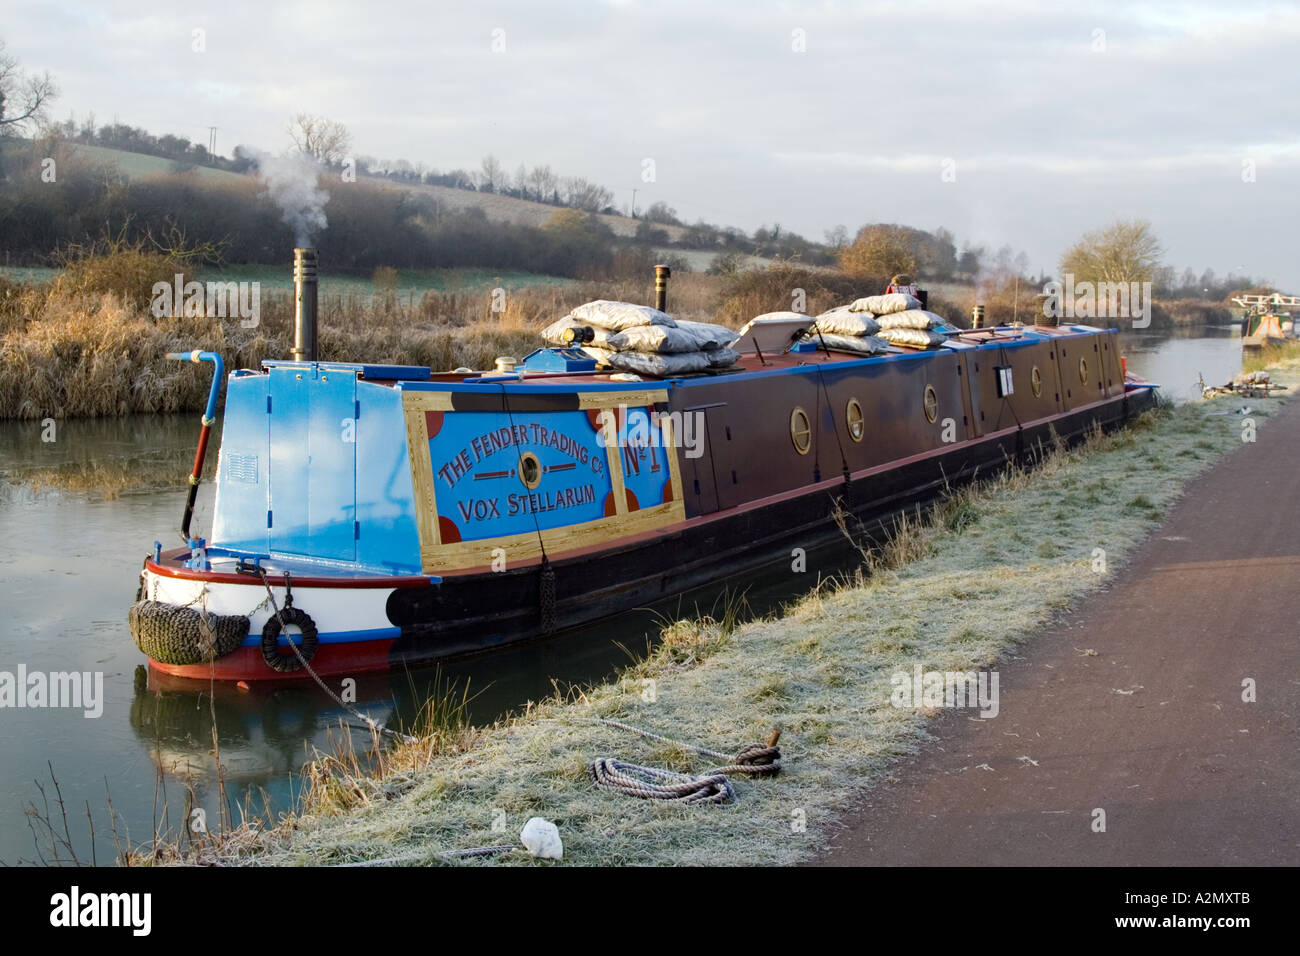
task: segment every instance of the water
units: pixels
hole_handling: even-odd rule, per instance
[[[1126,356],[1129,371],[1162,386],[1162,394],[1179,402],[1201,398],[1198,376],[1203,375],[1205,383],[1212,385],[1224,385],[1242,370],[1242,355],[1239,325],[1195,329],[1194,334],[1175,336],[1145,332],[1120,331],[1120,352]]]
[[[51,768],[61,787],[78,856],[91,859],[86,804],[94,817],[97,836],[93,850],[101,864],[113,858],[107,799],[111,798],[120,831],[136,843],[147,840],[164,799],[174,826],[185,812],[187,783],[212,821],[217,819],[219,800],[211,746],[214,713],[230,803],[264,791],[277,809],[290,806],[298,787],[295,775],[314,748],[325,749],[345,714],[310,684],[242,692],[234,687],[171,686],[145,670],[125,624],[126,609],[134,599],[140,562],[156,538],[170,546],[179,539],[178,527],[197,428],[195,416],[60,423],[51,442],[43,442],[41,423],[0,423],[0,672],[100,671],[104,673],[103,716],[86,719],[79,710],[0,708],[0,861],[12,863],[37,855],[24,808],[43,801],[38,781],[53,802]],[[380,721],[409,724],[429,693],[469,690],[471,718],[485,722],[566,686],[605,678],[647,647],[663,618],[719,610],[713,589],[548,641],[426,670],[367,678],[358,685],[358,707]],[[1200,337],[1175,338],[1125,334],[1120,342],[1132,370],[1164,385],[1176,399],[1193,398],[1198,373],[1220,384],[1240,370],[1240,345],[1230,330],[1212,330]],[[849,561],[845,552],[831,549],[809,556],[809,574],[732,584],[757,612],[772,606]],[[209,527],[212,485],[203,486],[194,528]]]

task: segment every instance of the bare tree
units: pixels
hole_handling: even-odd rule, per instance
[[[536,199],[545,202],[551,201],[558,188],[558,178],[549,165],[533,167],[528,177],[528,182]]]
[[[648,208],[642,216],[647,221],[673,225],[681,225],[680,220],[677,216],[676,211],[665,202],[657,201]]]
[[[1063,274],[1073,274],[1077,280],[1115,282],[1152,281],[1156,271],[1160,267],[1163,250],[1148,221],[1135,219],[1117,221],[1106,227],[1087,233],[1063,255],[1060,265]]]
[[[848,246],[849,242],[849,236],[847,228],[843,224],[835,226],[831,229],[824,232],[824,237],[826,245],[830,247],[833,251],[838,252]]]
[[[312,157],[325,166],[335,166],[343,161],[351,144],[351,135],[343,124],[325,117],[303,113],[295,116],[287,129],[296,148],[303,153]]]
[[[48,71],[38,75],[28,75],[22,71],[17,60],[5,53],[4,41],[0,39],[0,132],[23,131],[31,124],[43,120],[48,103],[58,96],[58,90]]]
[[[606,188],[582,178],[565,178],[561,184],[567,205],[573,208],[597,213],[613,201],[613,193]]]
[[[480,191],[496,193],[506,184],[507,175],[503,166],[494,156],[488,155],[482,160],[479,181],[479,187]]]

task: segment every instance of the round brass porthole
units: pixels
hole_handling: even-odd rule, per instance
[[[854,442],[861,442],[865,433],[865,423],[861,403],[855,398],[850,398],[847,404],[845,413],[846,425],[849,435]]]
[[[1042,389],[1042,379],[1039,367],[1035,365],[1032,369],[1030,378],[1031,390],[1034,397],[1040,397]]]
[[[525,487],[531,490],[539,486],[542,475],[542,468],[536,455],[531,452],[525,452],[520,455],[517,468],[518,477]]]
[[[924,409],[927,420],[931,423],[935,423],[937,421],[939,405],[937,394],[933,386],[927,385],[925,389],[924,398]]]
[[[796,451],[801,455],[807,455],[811,447],[812,439],[810,422],[806,412],[800,407],[794,407],[790,417],[790,434]]]
[[[1086,359],[1081,357],[1079,361],[1079,376],[1081,384],[1087,384],[1089,371]]]

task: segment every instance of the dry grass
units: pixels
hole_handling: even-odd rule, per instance
[[[925,737],[930,710],[892,707],[890,676],[921,662],[927,669],[965,671],[988,667],[1084,594],[1107,581],[1196,474],[1240,443],[1239,430],[1209,403],[1160,409],[1118,434],[1094,434],[1073,449],[1046,447],[1036,468],[1007,470],[896,526],[867,574],[821,584],[778,616],[733,627],[711,620],[669,623],[659,646],[609,684],[561,694],[451,747],[402,768],[398,787],[355,783],[361,766],[338,766],[315,786],[351,795],[313,803],[255,840],[260,852],[227,859],[264,864],[335,864],[377,860],[411,863],[446,862],[450,850],[511,841],[527,818],[538,814],[559,824],[569,859],[584,864],[787,864],[816,853],[831,838],[836,817]],[[770,726],[781,726],[785,769],[777,778],[736,781],[739,803],[725,808],[698,808],[637,801],[592,789],[585,768],[590,759],[607,756],[695,772],[712,764],[687,750],[638,738],[590,720],[612,718],[726,752],[765,737]],[[1094,548],[1104,548],[1110,569],[1096,572]],[[492,859],[497,864],[531,862],[518,853]],[[1252,402],[1266,418],[1279,401]],[[1300,363],[1281,376],[1300,383]],[[506,832],[492,828],[504,816]]]
[[[1245,350],[1243,354],[1243,372],[1253,372],[1272,367],[1293,365],[1300,361],[1300,341],[1288,341],[1280,345],[1270,346],[1255,350]]]
[[[211,371],[164,359],[166,352],[199,349],[221,352],[229,368],[257,368],[263,359],[287,357],[291,346],[293,306],[289,295],[264,295],[257,328],[244,329],[238,319],[152,318],[146,304],[121,291],[97,291],[106,281],[135,288],[151,275],[128,263],[108,281],[101,273],[67,273],[44,287],[0,287],[0,418],[24,419],[121,416],[135,413],[201,410],[206,399]],[[580,303],[598,298],[652,301],[652,279],[530,287],[507,292],[502,312],[494,312],[488,290],[429,292],[409,306],[395,296],[337,297],[321,302],[319,338],[322,360],[425,365],[439,371],[462,367],[489,369],[497,355],[521,357],[540,346],[539,330]],[[708,318],[721,280],[688,273],[673,280],[672,311],[685,317]]]

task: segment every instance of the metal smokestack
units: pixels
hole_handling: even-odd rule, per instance
[[[665,265],[655,265],[655,309],[666,313],[668,280],[671,274],[670,266]]]
[[[295,248],[294,253],[295,314],[293,358],[298,361],[317,361],[317,321],[318,267],[317,250],[313,248]]]

